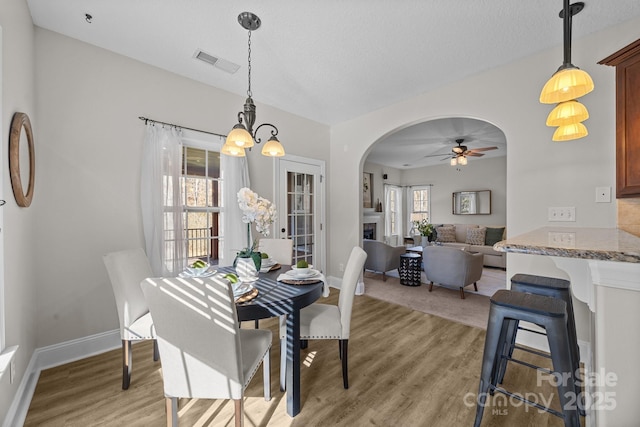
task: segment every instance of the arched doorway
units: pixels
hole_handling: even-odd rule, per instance
[[[465,117],[447,117],[428,120],[405,127],[389,134],[374,143],[364,156],[363,172],[371,176],[373,190],[372,199],[382,201],[382,212],[373,212],[363,207],[363,226],[371,220],[371,216],[379,214],[378,223],[384,223],[383,232],[375,238],[391,245],[414,245],[410,235],[412,217],[417,214],[434,224],[476,224],[482,227],[498,228],[506,226],[506,157],[507,147],[505,133],[493,124],[485,120]],[[452,200],[453,192],[487,190],[491,193],[490,210],[467,215],[454,214]],[[487,283],[485,287],[479,286],[480,293],[485,295],[497,286],[504,287],[506,283],[504,270],[487,267],[487,274],[483,274]],[[387,196],[390,188],[402,196],[402,200],[393,200],[401,206],[392,206]],[[418,213],[415,204],[421,204],[422,208]],[[462,156],[466,157],[464,162],[457,161]],[[397,224],[389,224],[395,220]]]

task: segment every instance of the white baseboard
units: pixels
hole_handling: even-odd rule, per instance
[[[23,426],[39,376],[42,370],[72,362],[121,347],[120,330],[114,330],[37,349],[33,353],[9,410],[4,419],[3,427]]]

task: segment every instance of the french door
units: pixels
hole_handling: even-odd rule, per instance
[[[314,160],[295,156],[287,156],[283,159],[278,159],[276,166],[276,188],[278,204],[278,224],[276,234],[277,238],[288,238],[293,240],[293,260],[294,264],[301,260],[305,260],[323,273],[325,269],[326,240],[324,227],[325,185],[323,179],[325,166],[323,161]]]

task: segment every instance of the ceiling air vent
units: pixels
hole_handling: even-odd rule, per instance
[[[198,49],[195,53],[193,57],[197,59],[207,63],[219,69],[228,73],[233,74],[240,68],[240,66],[229,61],[216,57]]]

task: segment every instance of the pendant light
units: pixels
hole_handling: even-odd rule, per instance
[[[587,128],[581,123],[573,123],[563,126],[559,126],[556,130],[553,135],[553,141],[565,141],[577,139],[587,136],[588,134]]]
[[[556,103],[558,104],[551,112],[547,118],[547,125],[561,127],[580,124],[580,126],[556,130],[553,137],[553,141],[563,141],[581,138],[587,135],[586,127],[580,123],[589,117],[587,109],[575,99],[585,95],[594,89],[593,81],[587,72],[580,69],[571,63],[571,42],[572,16],[580,12],[584,7],[584,2],[578,2],[570,5],[568,0],[564,0],[564,6],[559,15],[563,19],[564,29],[564,62],[544,86],[540,95],[540,102],[550,104]]]
[[[261,152],[264,156],[280,157],[285,155],[285,151],[277,137],[278,130],[275,125],[268,123],[264,123],[253,129],[256,118],[256,107],[252,99],[251,82],[251,33],[259,28],[261,24],[260,18],[256,15],[250,12],[243,12],[238,17],[239,24],[248,31],[248,83],[247,98],[245,102],[243,111],[238,113],[238,122],[229,133],[221,153],[232,156],[240,157],[245,156],[245,149],[261,143],[261,139],[256,137],[257,131],[264,126],[272,127],[271,136],[264,146]]]
[[[546,125],[555,127],[581,122],[589,118],[589,113],[584,105],[575,100],[570,100],[559,104],[550,112],[547,118]]]

